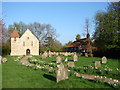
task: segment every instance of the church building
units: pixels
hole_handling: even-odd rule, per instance
[[[19,35],[17,30],[14,30],[11,36],[11,51],[10,55],[13,55],[11,56],[16,55],[16,56],[19,55],[39,55],[39,41],[32,32],[31,32],[28,28],[20,38],[20,35]]]

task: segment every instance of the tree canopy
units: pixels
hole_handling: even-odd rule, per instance
[[[115,3],[110,3],[106,12],[98,12],[95,17],[96,29],[95,33],[94,34],[94,38],[97,46],[103,48],[120,48],[120,44],[119,39],[120,29],[119,31],[118,26],[119,14],[118,16],[119,12],[118,11],[120,8],[117,2]]]
[[[77,34],[76,36],[76,40],[82,39],[81,38],[80,34]]]
[[[94,34],[93,35],[95,46],[100,50],[105,51],[110,49],[117,48],[119,49],[120,47],[120,32],[118,24],[119,20],[119,15],[120,17],[119,12],[120,8],[119,4],[120,4],[119,2],[113,2],[115,3],[111,2],[113,3],[109,3],[107,8],[106,11],[98,11],[95,16],[95,25],[96,25]]]

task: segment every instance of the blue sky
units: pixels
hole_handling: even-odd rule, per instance
[[[94,24],[93,22],[95,14],[98,10],[105,10],[108,4],[107,2],[71,2],[35,2],[4,2],[3,1],[2,6],[3,17],[7,27],[8,27],[8,25],[15,23],[13,22],[17,22],[21,21],[27,24],[31,23],[32,22],[39,22],[42,24],[51,24],[56,30],[58,36],[57,39],[58,40],[63,44],[67,43],[69,41],[74,41],[75,39],[76,34],[80,34],[82,38],[84,38],[83,34],[85,29],[85,19],[88,18],[90,19],[90,35],[91,33],[91,36],[94,31]]]

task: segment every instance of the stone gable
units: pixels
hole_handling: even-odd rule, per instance
[[[19,38],[20,37],[13,38],[15,37],[11,37],[11,55],[30,55],[28,54],[33,55],[39,55],[39,41],[32,33],[28,28],[23,35]]]

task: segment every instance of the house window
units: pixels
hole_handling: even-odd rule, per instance
[[[26,38],[29,39],[29,37]]]
[[[31,41],[31,46],[33,46],[33,41]]]
[[[14,41],[16,41],[16,38],[14,38]]]
[[[23,42],[23,46],[25,46],[25,42]]]

